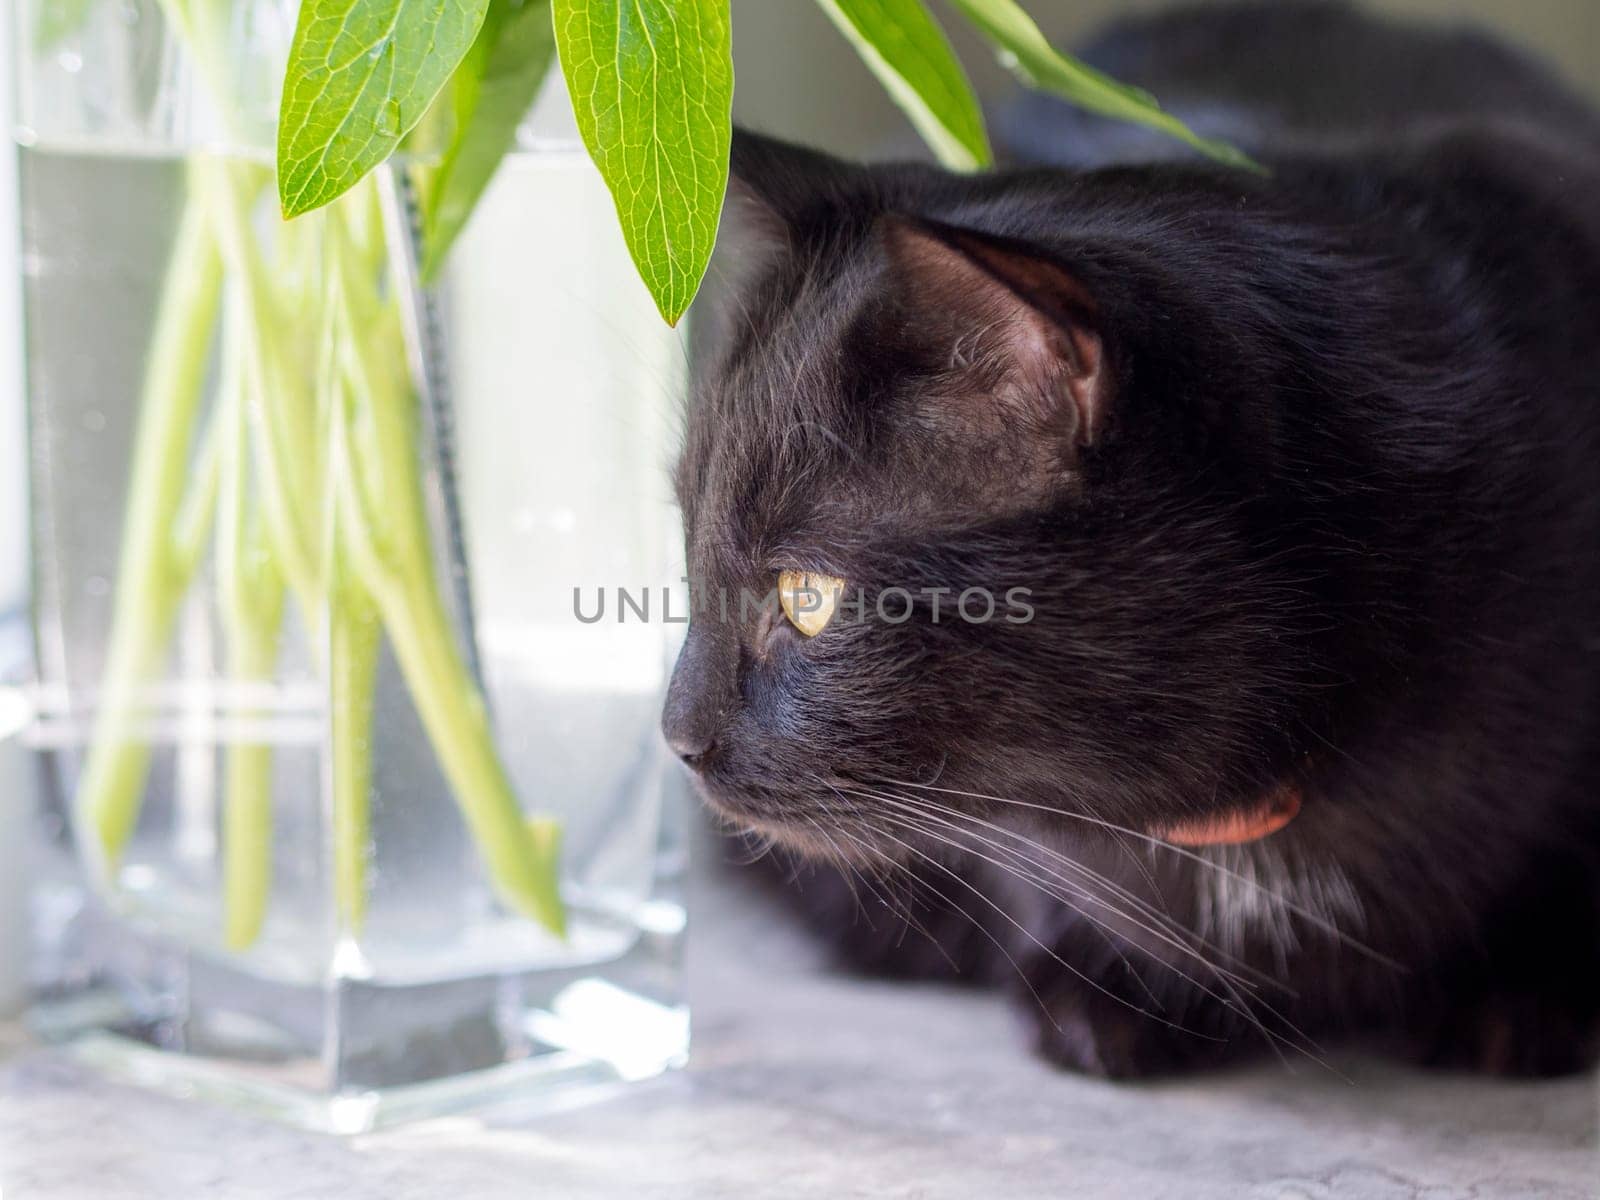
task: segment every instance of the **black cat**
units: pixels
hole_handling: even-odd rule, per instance
[[[1600,1010],[1600,140],[1595,119],[1535,66],[1481,38],[1380,24],[1338,4],[1193,9],[1117,27],[1086,57],[1171,100],[1181,116],[1242,146],[1271,169],[1259,175],[1186,158],[1167,142],[1030,98],[1001,125],[1009,148],[1059,165],[964,177],[921,166],[860,167],[744,133],[733,149],[741,273],[721,353],[694,396],[678,478],[698,605],[666,706],[665,733],[722,815],[825,864],[801,882],[807,909],[857,963],[893,973],[1016,981],[1048,1055],[1081,1070],[1128,1077],[1372,1035],[1426,1060],[1522,1074],[1574,1070],[1595,1057]],[[769,593],[783,571],[807,572],[862,600],[809,638],[777,608],[736,599]],[[848,888],[883,901],[856,915]]]

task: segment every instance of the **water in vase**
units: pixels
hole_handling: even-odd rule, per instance
[[[601,181],[574,146],[527,146],[507,160],[425,303],[391,249],[406,228],[408,195],[398,172],[374,183],[370,209],[348,217],[348,245],[379,249],[372,321],[393,320],[377,367],[415,385],[416,464],[429,570],[461,669],[482,698],[498,765],[523,810],[558,835],[563,937],[506,901],[446,766],[421,677],[394,636],[375,639],[361,824],[341,826],[337,799],[339,695],[326,599],[283,572],[270,642],[241,674],[237,612],[251,610],[252,557],[281,557],[262,480],[276,469],[257,448],[228,459],[229,438],[208,433],[226,419],[232,358],[226,319],[205,339],[193,435],[184,439],[168,540],[194,559],[123,735],[142,747],[137,801],[115,856],[96,852],[80,806],[114,661],[141,424],[166,296],[201,168],[238,182],[267,176],[262,155],[160,136],[58,131],[50,105],[22,138],[23,234],[41,750],[61,882],[40,895],[58,1013],[238,1066],[270,1084],[362,1096],[507,1062],[601,1063],[616,1074],[644,1074],[681,1056],[684,1026],[675,988],[682,913],[673,890],[680,852],[655,716],[676,629],[660,620],[584,624],[574,616],[573,589],[637,587],[676,579],[666,470],[684,354],[634,277]],[[235,208],[266,270],[316,296],[329,238],[279,232],[267,190],[240,183]],[[263,854],[229,832],[230,782],[252,755]],[[288,370],[322,351],[314,330],[288,356]],[[365,438],[358,392],[344,437]],[[237,428],[269,420],[243,401]],[[220,287],[225,310],[236,278],[224,263]],[[59,87],[60,61],[35,76]]]

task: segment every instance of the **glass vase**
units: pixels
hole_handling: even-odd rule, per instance
[[[36,1026],[110,1067],[155,1083],[222,1095],[315,1127],[351,1131],[507,1093],[554,1097],[569,1086],[648,1076],[683,1060],[688,1027],[680,985],[682,840],[655,717],[677,630],[664,621],[580,622],[574,591],[678,578],[666,461],[686,356],[635,278],[604,188],[573,135],[558,83],[546,88],[435,283],[422,287],[418,226],[432,162],[425,136],[329,208],[283,223],[271,170],[278,87],[297,8],[284,0],[23,0],[15,34],[37,681],[32,737],[44,790],[34,904]]]

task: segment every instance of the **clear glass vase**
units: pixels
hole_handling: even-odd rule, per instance
[[[688,1025],[679,987],[682,855],[675,785],[654,727],[676,629],[666,621],[580,622],[573,591],[679,578],[665,465],[686,356],[634,276],[604,188],[571,133],[559,86],[547,88],[433,287],[418,283],[417,211],[431,164],[424,144],[329,208],[286,224],[277,217],[271,167],[278,84],[296,12],[293,0],[22,0],[16,41],[38,690],[32,741],[42,764],[44,844],[35,873],[36,1025],[141,1078],[231,1096],[316,1127],[355,1130],[501,1093],[643,1077],[682,1061]]]

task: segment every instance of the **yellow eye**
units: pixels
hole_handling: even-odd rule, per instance
[[[829,624],[835,614],[840,595],[845,585],[842,579],[818,573],[788,570],[780,573],[778,587],[780,604],[786,616],[796,629],[809,638],[816,636]]]

